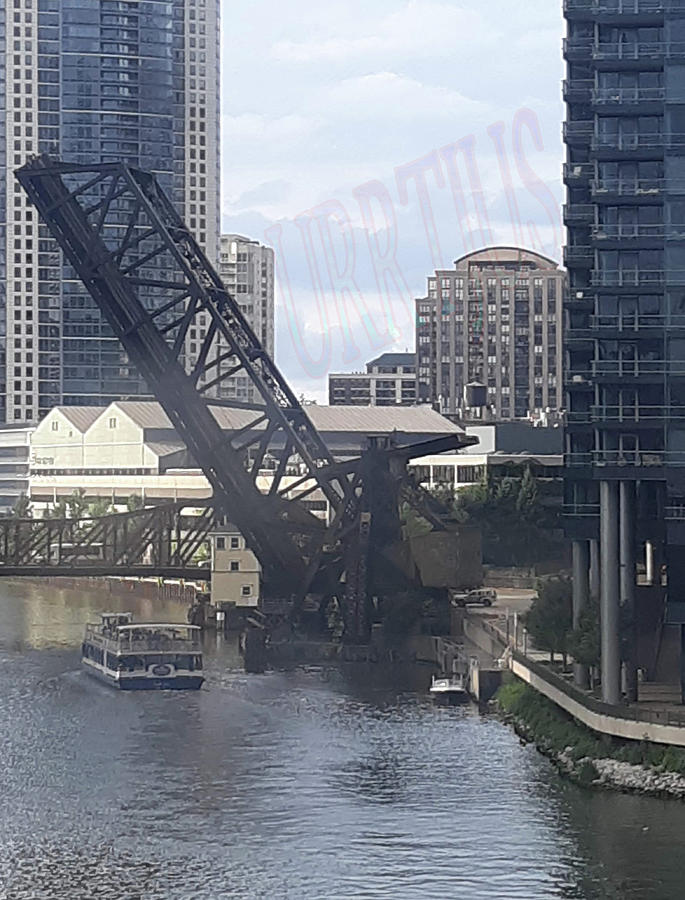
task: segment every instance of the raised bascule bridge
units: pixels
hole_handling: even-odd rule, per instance
[[[466,446],[474,441],[459,432],[409,446],[396,446],[391,437],[369,434],[365,451],[353,458],[335,458],[249,324],[154,176],[122,162],[80,166],[42,156],[31,160],[15,174],[71,265],[213,488],[213,496],[199,516],[184,504],[168,504],[92,519],[0,519],[0,575],[146,575],[206,577],[208,571],[194,563],[198,549],[217,525],[229,519],[240,531],[261,564],[264,599],[284,601],[297,610],[306,598],[340,598],[347,637],[358,639],[368,633],[370,598],[420,586],[435,587],[429,566],[417,564],[402,537],[401,508],[412,508],[433,527],[433,555],[459,557],[458,529],[440,502],[414,484],[406,472],[409,459]],[[252,386],[250,403],[221,399],[223,382],[240,373]],[[223,406],[247,411],[246,425],[226,433],[216,413]],[[329,514],[325,522],[308,509],[304,501],[313,495],[325,498]],[[258,476],[268,460],[272,475],[267,492],[257,487]],[[190,330],[205,337],[195,342],[195,354],[188,354]],[[422,539],[430,557],[430,535]]]

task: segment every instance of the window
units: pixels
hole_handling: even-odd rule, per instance
[[[59,429],[59,425],[58,421],[53,421],[51,424],[51,430],[54,431],[58,431]]]
[[[225,537],[217,537],[216,539],[215,546],[217,550],[225,550]]]
[[[231,561],[230,564],[230,571],[232,572],[236,572],[240,570],[240,565],[239,561]]]
[[[251,596],[252,592],[252,586],[250,585],[243,585],[241,589],[241,594],[244,598],[245,597]]]
[[[233,549],[239,549],[240,547],[240,538],[236,536],[234,536],[230,538],[230,548]]]
[[[108,421],[108,425],[109,429],[115,429],[117,426],[117,421],[116,417],[110,417]]]

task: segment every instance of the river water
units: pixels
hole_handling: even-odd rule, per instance
[[[685,897],[681,851],[685,829],[685,805],[587,791],[564,782],[532,747],[524,747],[506,726],[472,708],[435,709],[425,695],[427,674],[370,669],[296,671],[249,677],[242,673],[233,646],[213,637],[206,645],[207,686],[200,692],[127,694],[102,686],[78,670],[78,650],[84,623],[106,608],[133,608],[140,619],[183,618],[184,609],[136,599],[133,603],[81,592],[0,581],[0,897],[15,900],[165,900],[362,898],[486,900],[554,898],[665,900]]]

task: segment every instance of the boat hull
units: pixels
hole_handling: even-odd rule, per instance
[[[437,705],[448,706],[462,705],[468,702],[470,698],[467,690],[455,691],[431,692],[432,699]]]
[[[168,677],[125,677],[117,678],[103,670],[84,663],[83,668],[87,674],[101,682],[106,684],[115,689],[123,691],[200,690],[205,678],[200,674],[177,675]]]
[[[198,690],[204,682],[204,678],[200,676],[183,675],[169,678],[162,678],[142,679],[128,678],[119,679],[119,689],[124,691],[145,690]]]

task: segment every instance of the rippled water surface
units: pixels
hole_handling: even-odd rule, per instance
[[[315,670],[244,676],[231,645],[211,641],[206,651],[208,686],[198,693],[119,694],[80,673],[77,653],[84,623],[105,608],[131,608],[131,604],[105,596],[0,582],[0,897],[21,900],[111,898],[115,900],[208,900],[212,898],[361,898],[486,900],[554,898],[667,900],[685,897],[681,849],[685,832],[684,805],[588,792],[562,782],[533,748],[523,747],[506,727],[471,708],[437,709],[425,697],[427,674],[367,670]],[[140,619],[183,618],[184,609],[137,600],[133,606]]]

